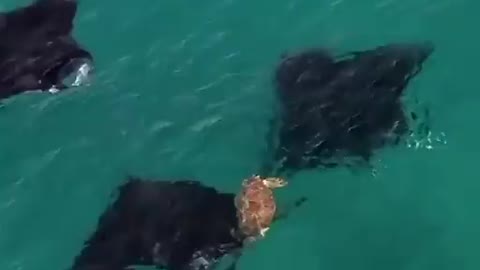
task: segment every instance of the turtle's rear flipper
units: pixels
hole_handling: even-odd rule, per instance
[[[226,270],[236,270],[237,263],[240,258],[242,254],[242,249],[237,249],[231,253],[232,258],[233,256],[232,262],[229,266],[224,269]]]
[[[299,207],[305,202],[307,201],[307,198],[305,197],[301,197],[292,204],[287,206],[287,207],[280,209],[276,212],[275,216],[275,220],[279,220],[287,218],[287,217],[291,210],[292,210]]]
[[[236,261],[234,262],[227,268],[225,269],[228,270],[236,270]]]
[[[239,258],[235,258],[235,260],[224,270],[236,270],[237,263]]]

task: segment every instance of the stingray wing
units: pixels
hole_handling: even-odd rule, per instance
[[[39,0],[34,3],[32,12],[38,14],[43,20],[44,26],[48,32],[53,34],[60,35],[69,35],[73,28],[74,19],[76,14],[77,8],[77,0]]]
[[[16,9],[8,12],[0,13],[0,43],[5,43],[14,44],[23,41],[40,42],[47,38],[66,35],[70,35],[73,28],[73,24],[77,8],[77,2],[72,0],[39,0],[26,7]]]

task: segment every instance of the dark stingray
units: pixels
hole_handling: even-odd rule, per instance
[[[132,266],[153,266],[170,270],[197,270],[214,268],[220,259],[229,253],[233,259],[228,269],[235,269],[237,259],[241,254],[244,239],[235,238],[232,233],[238,231],[238,224],[234,202],[234,194],[217,192],[214,188],[205,186],[196,181],[151,181],[130,177],[128,182],[120,187],[118,197],[110,207],[100,217],[96,230],[86,242],[84,248],[74,261],[73,270],[122,270]],[[304,202],[305,197],[295,203],[295,208]]]
[[[285,57],[275,72],[276,92],[279,103],[279,117],[271,131],[273,144],[272,151],[274,157],[268,161],[263,169],[265,173],[290,171],[290,173],[302,169],[321,167],[335,167],[341,164],[348,164],[347,159],[355,160],[369,166],[373,151],[390,143],[395,145],[409,130],[409,123],[402,104],[401,98],[410,80],[420,72],[423,64],[435,49],[431,43],[414,43],[412,44],[392,44],[368,50],[349,53],[345,55],[334,57],[328,51],[319,49],[308,50],[294,55]]]
[[[73,25],[78,3],[73,0],[38,0],[28,6],[16,9],[12,11],[0,13],[0,100],[28,91],[40,90],[45,91],[55,88],[61,91],[70,87],[64,84],[64,80],[74,73],[78,72],[81,65],[93,63],[93,58],[91,54],[80,46],[72,36]]]

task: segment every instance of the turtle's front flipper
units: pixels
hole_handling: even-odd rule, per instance
[[[307,201],[307,198],[305,197],[301,197],[292,204],[284,208],[278,210],[275,215],[275,220],[280,220],[286,218],[292,209],[300,207],[303,203]]]

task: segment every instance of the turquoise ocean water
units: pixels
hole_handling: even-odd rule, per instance
[[[160,179],[196,179],[224,191],[236,192],[242,179],[254,173],[265,155],[265,139],[273,103],[272,73],[282,53],[320,45],[340,52],[370,48],[384,43],[431,40],[437,49],[408,89],[407,104],[416,98],[430,109],[431,135],[411,138],[412,148],[406,145],[382,150],[376,157],[376,173],[366,169],[353,171],[342,168],[326,171],[305,171],[291,178],[289,187],[277,192],[281,204],[302,196],[310,197],[308,203],[291,213],[290,218],[274,224],[266,239],[245,252],[238,269],[401,270],[480,270],[480,232],[478,158],[480,147],[478,122],[480,97],[477,84],[480,41],[476,29],[480,2],[473,0],[297,0],[206,0],[202,1],[172,0],[148,1],[81,0],[73,34],[95,55],[97,73],[93,85],[57,95],[33,93],[15,97],[0,109],[0,270],[54,270],[68,267],[97,222],[98,217],[111,200],[114,189],[124,181],[127,174]],[[29,3],[25,0],[0,0],[0,11]]]

